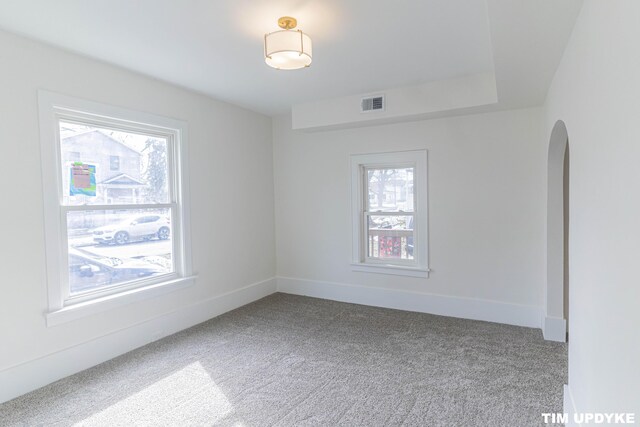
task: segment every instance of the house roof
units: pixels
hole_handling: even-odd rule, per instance
[[[67,137],[62,138],[62,142],[68,142],[80,139],[85,138],[89,135],[93,135],[108,141],[112,142],[121,146],[134,153],[138,156],[141,156],[141,153],[128,145],[121,142],[102,132],[98,129],[93,129],[85,132],[78,133]]]
[[[138,186],[145,186],[146,183],[127,174],[123,173],[107,179],[99,183],[105,185],[111,185],[115,186],[115,185]]]

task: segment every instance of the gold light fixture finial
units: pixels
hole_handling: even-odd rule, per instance
[[[299,30],[293,30],[297,25],[297,20],[289,16],[284,16],[278,19],[278,26],[283,29],[270,33],[264,35],[264,48],[265,62],[271,67],[282,70],[292,70],[309,67],[312,61],[312,45],[310,37],[306,34]]]
[[[286,30],[290,30],[296,27],[297,25],[297,21],[294,17],[284,16],[278,19],[278,24],[280,28],[282,28]]]

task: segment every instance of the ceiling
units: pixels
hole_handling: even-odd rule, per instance
[[[287,114],[295,104],[421,84],[488,72],[495,73],[499,102],[505,107],[541,105],[580,8],[581,0],[376,0],[180,0],[22,0],[0,2],[0,28],[173,83],[268,115]],[[314,57],[310,68],[296,71],[279,71],[266,66],[263,57],[263,35],[277,29],[277,18],[284,15],[296,16],[300,28],[312,37]]]

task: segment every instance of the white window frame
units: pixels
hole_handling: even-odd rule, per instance
[[[192,285],[195,281],[191,266],[190,225],[186,209],[189,205],[187,151],[187,126],[185,122],[141,112],[133,111],[42,90],[38,91],[45,232],[45,240],[49,310],[45,315],[47,326],[53,326],[127,304],[177,290]],[[68,272],[67,212],[83,210],[87,207],[63,205],[62,169],[59,121],[81,122],[99,127],[154,135],[168,140],[168,179],[170,187],[171,200],[166,204],[91,205],[90,209],[105,210],[170,208],[172,219],[172,258],[175,272],[130,282],[74,296],[70,295]]]
[[[351,266],[353,271],[397,275],[424,278],[428,277],[428,243],[427,150],[414,150],[408,151],[380,153],[358,154],[350,155],[352,212],[352,261]],[[384,260],[367,257],[367,214],[366,209],[368,197],[366,181],[366,170],[374,168],[414,168],[414,260]]]

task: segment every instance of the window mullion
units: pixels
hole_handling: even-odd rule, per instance
[[[364,213],[368,215],[379,216],[411,216],[415,215],[415,212],[395,211],[364,211]]]
[[[184,274],[185,269],[184,260],[184,251],[182,235],[182,228],[178,225],[182,223],[177,204],[173,204],[175,205],[170,209],[171,227],[173,235],[171,243],[172,249],[172,262],[173,266],[172,270],[180,275]]]
[[[116,210],[134,210],[157,209],[164,209],[171,208],[177,204],[175,203],[160,203],[156,204],[124,204],[90,205],[62,205],[61,207],[67,211],[79,211]]]
[[[59,224],[61,235],[65,237],[60,240],[59,255],[62,266],[68,266],[68,262],[69,258],[68,253],[68,248],[69,242],[68,233],[67,210],[65,206],[60,206],[60,224]],[[69,275],[69,268],[60,268],[60,290],[62,297],[62,302],[66,301],[70,296]]]

